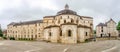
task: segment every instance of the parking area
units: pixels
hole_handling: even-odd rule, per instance
[[[107,40],[103,41],[91,42],[86,43],[74,44],[66,44],[52,43],[42,42],[38,41],[40,42],[36,41],[17,41],[5,40],[1,40],[0,43],[0,52],[120,52],[120,41],[118,40]]]

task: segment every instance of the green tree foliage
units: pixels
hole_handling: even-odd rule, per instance
[[[0,31],[0,37],[3,37],[3,34],[1,28]]]
[[[120,36],[120,22],[119,20],[117,27],[117,29]]]
[[[120,21],[119,20],[117,27],[117,29],[120,33]]]
[[[94,34],[96,34],[96,30],[94,30]]]

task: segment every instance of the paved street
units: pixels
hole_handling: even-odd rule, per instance
[[[30,41],[15,41],[5,40],[1,40],[0,43],[0,52],[120,52],[120,41],[118,40],[109,40],[103,41],[91,42],[87,43],[75,44],[71,44],[67,45],[63,44],[51,43],[42,42]]]

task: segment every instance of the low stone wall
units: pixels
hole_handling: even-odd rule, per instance
[[[117,37],[100,37],[95,39],[98,41],[107,40],[117,40]]]

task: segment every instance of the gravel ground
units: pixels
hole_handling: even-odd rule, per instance
[[[120,41],[118,40],[107,40],[103,41],[91,42],[86,43],[74,44],[64,44],[50,43],[43,42],[31,41],[18,41],[4,40],[0,40],[0,52],[120,52]]]

